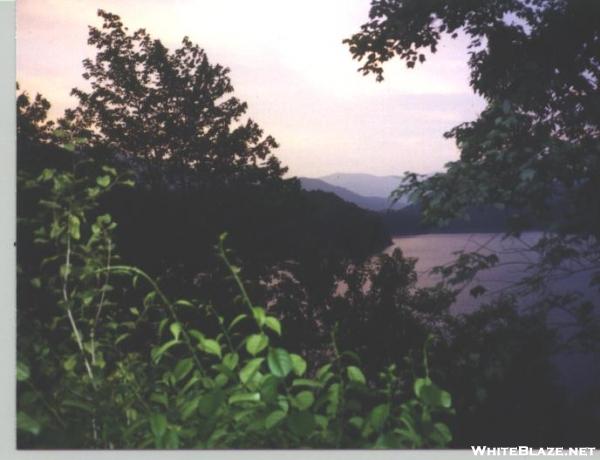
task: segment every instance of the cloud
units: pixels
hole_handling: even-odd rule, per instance
[[[131,31],[141,27],[173,49],[186,35],[206,49],[210,60],[229,66],[237,97],[249,102],[249,114],[269,133],[273,133],[282,146],[278,154],[295,175],[321,175],[337,171],[350,160],[356,170],[380,174],[405,171],[410,166],[424,172],[437,169],[457,154],[454,145],[442,138],[442,133],[461,121],[472,118],[482,106],[481,100],[472,94],[468,84],[466,44],[463,38],[445,40],[425,64],[410,70],[400,61],[387,63],[384,83],[376,83],[373,77],[365,77],[356,72],[359,65],[341,42],[355,32],[367,18],[369,0],[287,2],[279,0],[103,0],[101,8],[120,15]],[[20,0],[17,4],[17,76],[23,87],[31,92],[40,91],[55,104],[51,115],[56,116],[75,102],[68,95],[72,87],[83,85],[81,60],[94,52],[86,45],[88,24],[101,25],[96,13],[98,3],[87,0]]]

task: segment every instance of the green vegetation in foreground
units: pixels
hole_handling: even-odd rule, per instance
[[[239,290],[239,299],[229,307],[240,309],[234,319],[226,322],[216,309],[214,313],[221,329],[215,336],[190,325],[195,312],[212,307],[181,299],[173,301],[163,293],[157,283],[142,270],[121,264],[112,238],[116,224],[108,214],[97,215],[97,201],[113,187],[131,186],[132,182],[109,166],[99,166],[72,153],[73,170],[44,169],[39,177],[19,176],[21,189],[45,194],[32,221],[36,243],[44,248],[47,256],[40,263],[38,276],[28,279],[31,288],[55,303],[55,309],[19,328],[17,428],[20,447],[121,448],[298,448],[302,447],[373,448],[445,447],[452,438],[448,427],[442,420],[453,412],[450,395],[430,380],[426,346],[423,352],[424,376],[413,381],[414,394],[402,393],[394,364],[382,369],[378,378],[367,382],[357,354],[338,350],[332,333],[332,354],[329,362],[317,368],[298,354],[291,353],[277,344],[285,331],[277,318],[251,301],[240,275],[241,269],[232,263],[224,244],[226,235],[221,235],[216,250]],[[147,334],[142,346],[132,347],[128,340],[142,329]],[[65,141],[64,147],[75,151],[78,141]],[[125,296],[123,292],[134,290],[138,297]]]

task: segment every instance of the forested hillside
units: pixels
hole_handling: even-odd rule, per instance
[[[172,50],[144,29],[130,31],[117,15],[99,10],[101,26],[89,28],[88,43],[94,56],[83,61],[85,87],[72,90],[78,103],[57,120],[48,119],[50,102],[31,88],[17,88],[18,237],[17,250],[17,444],[22,449],[249,448],[467,448],[472,445],[593,445],[597,440],[600,416],[595,389],[576,400],[558,383],[554,358],[557,350],[597,350],[595,306],[576,297],[541,299],[525,307],[520,297],[509,292],[490,298],[471,314],[451,315],[450,308],[462,288],[480,296],[482,287],[473,285],[476,273],[498,263],[493,255],[458,253],[454,262],[437,270],[441,282],[423,288],[417,283],[416,260],[405,257],[400,249],[383,253],[390,242],[389,224],[422,227],[410,214],[415,208],[383,217],[322,191],[303,191],[297,178],[286,179],[276,140],[250,118],[251,107],[236,97],[228,68],[211,61],[204,50],[186,37]],[[381,64],[397,54],[412,67],[422,59],[417,49],[435,46],[440,34],[464,26],[475,38],[488,37],[489,49],[473,56],[473,86],[490,100],[479,120],[452,130],[462,154],[445,172],[428,177],[409,174],[397,194],[411,194],[428,229],[464,217],[465,209],[483,210],[482,225],[509,208],[505,231],[514,235],[540,224],[547,233],[536,248],[543,256],[523,284],[537,294],[565,261],[589,262],[597,275],[597,216],[594,199],[597,182],[597,120],[592,92],[582,80],[559,72],[546,86],[533,84],[548,74],[544,59],[536,60],[540,74],[521,74],[494,53],[514,35],[534,48],[517,55],[520,63],[556,42],[539,24],[547,22],[563,34],[572,15],[587,25],[560,55],[567,63],[577,48],[597,82],[597,28],[573,2],[491,2],[451,9],[446,2],[373,2],[370,22],[348,41],[352,55],[366,60],[362,71],[382,76]],[[556,307],[570,311],[579,332],[565,342],[547,318]],[[506,13],[532,21],[531,34],[501,24]],[[550,197],[558,179],[563,182],[568,207],[557,209]],[[579,96],[561,92],[574,78]],[[582,240],[590,241],[591,252],[573,251]]]

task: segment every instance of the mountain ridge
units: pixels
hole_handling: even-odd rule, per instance
[[[318,190],[335,194],[343,200],[353,203],[362,208],[375,211],[385,211],[389,210],[400,209],[408,204],[408,200],[403,198],[394,204],[390,198],[391,193],[401,184],[402,180],[400,176],[377,176],[369,174],[355,173],[336,173],[316,178],[299,177],[302,188],[308,191]]]
[[[395,207],[389,199],[377,196],[363,196],[345,188],[330,184],[323,180],[315,178],[300,177],[299,179],[303,189],[309,191],[320,191],[332,193],[347,202],[353,203],[362,208],[375,211],[384,211]]]
[[[379,176],[365,173],[333,173],[317,178],[332,185],[344,188],[362,196],[374,196],[388,199],[390,195],[402,182],[402,177],[394,175]]]
[[[424,225],[421,221],[421,209],[419,205],[411,204],[405,196],[393,205],[389,196],[365,195],[356,192],[356,190],[371,191],[382,193],[388,189],[395,190],[401,183],[402,179],[397,176],[376,176],[368,174],[350,173],[337,173],[317,178],[298,177],[302,187],[306,191],[319,191],[333,194],[345,201],[352,203],[366,210],[375,211],[379,213],[386,228],[391,235],[414,234],[428,233],[434,230],[439,233],[486,232],[497,232],[505,228],[509,214],[507,210],[500,210],[487,206],[472,208],[467,211],[471,218],[459,218],[452,221],[445,227],[440,228]],[[350,188],[333,184],[326,179],[339,183],[348,184]],[[367,181],[372,181],[375,185],[369,185]]]

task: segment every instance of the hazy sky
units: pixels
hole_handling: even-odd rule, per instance
[[[457,157],[454,142],[443,139],[442,133],[462,121],[473,119],[484,105],[469,89],[466,47],[463,39],[444,41],[438,52],[422,66],[409,71],[402,62],[387,64],[384,83],[379,83],[356,72],[358,65],[341,41],[354,33],[367,18],[369,0],[151,0],[17,0],[17,76],[22,88],[32,93],[40,92],[53,103],[53,117],[76,102],[69,95],[71,87],[83,85],[81,60],[95,53],[87,44],[87,25],[101,25],[95,10],[101,8],[121,16],[130,31],[142,27],[170,48],[176,48],[185,34],[205,49],[210,60],[229,66],[236,96],[249,103],[249,115],[281,143],[277,155],[293,174],[314,177],[336,172],[362,172],[380,175],[401,174],[406,170],[427,173],[441,169],[444,163]]]

